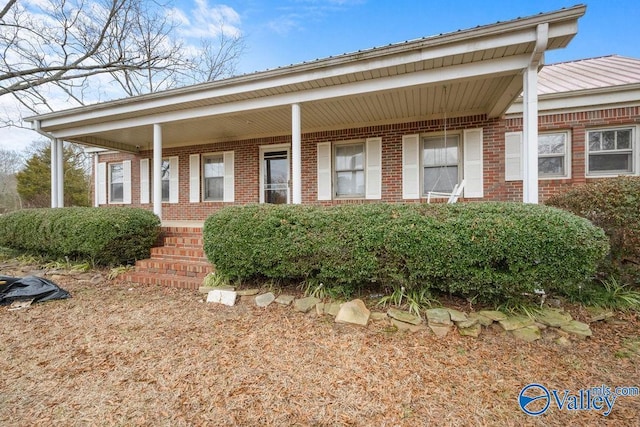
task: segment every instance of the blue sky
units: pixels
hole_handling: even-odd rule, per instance
[[[179,14],[184,14],[183,35],[205,35],[212,20],[223,19],[226,26],[245,37],[247,49],[238,66],[239,73],[248,73],[389,44],[513,19],[573,6],[579,2],[552,0],[521,1],[515,0],[443,0],[439,1],[427,0],[238,0],[220,2],[215,0],[175,0]],[[579,22],[578,34],[566,49],[547,52],[546,64],[613,54],[640,58],[640,2],[636,0],[588,0],[586,14]],[[0,129],[0,148],[25,149],[31,140],[41,138],[31,131],[12,129]]]
[[[246,38],[248,49],[240,64],[240,71],[249,72],[296,63],[422,37],[429,36],[556,10],[575,5],[580,2],[551,0],[521,1],[413,0],[378,1],[370,0],[239,0],[224,3],[238,13],[240,20],[238,26]],[[640,32],[637,27],[640,20],[640,5],[639,1],[597,0],[587,2],[587,13],[579,22],[579,32],[568,48],[547,53],[546,62],[550,63],[613,54],[640,57]]]

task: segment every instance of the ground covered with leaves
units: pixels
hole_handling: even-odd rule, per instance
[[[72,299],[41,303],[16,312],[0,306],[0,426],[68,425],[142,425],[165,426],[209,425],[394,426],[441,425],[638,425],[640,418],[640,397],[619,397],[608,418],[599,411],[566,411],[551,407],[543,416],[531,417],[520,410],[517,396],[525,385],[536,382],[552,389],[572,392],[603,385],[611,387],[640,385],[640,354],[630,343],[638,342],[640,323],[637,313],[616,313],[615,321],[592,323],[593,338],[560,346],[550,336],[531,344],[518,341],[496,327],[484,328],[480,338],[460,337],[455,331],[442,339],[427,330],[414,333],[396,332],[384,321],[371,322],[367,327],[335,324],[331,318],[301,313],[275,303],[266,308],[255,307],[252,297],[245,297],[234,307],[206,303],[198,292],[132,284],[103,278],[108,272],[73,273],[58,271],[47,275],[73,295]],[[0,275],[24,275],[27,270],[4,265]],[[578,306],[569,308],[576,319],[586,316]]]

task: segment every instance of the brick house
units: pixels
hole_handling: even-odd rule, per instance
[[[566,47],[577,32],[577,22],[587,9],[582,5],[544,14],[356,52],[218,81],[32,117],[34,128],[52,137],[52,207],[62,205],[61,147],[63,139],[95,148],[94,177],[95,204],[136,206],[151,209],[165,221],[201,221],[221,207],[232,204],[273,203],[333,204],[370,202],[421,202],[429,191],[447,191],[465,179],[464,200],[520,200],[533,203],[564,186],[583,182],[596,171],[608,174],[606,163],[617,164],[615,173],[637,173],[637,149],[632,148],[625,167],[623,155],[590,152],[585,145],[585,132],[592,126],[622,126],[598,135],[606,140],[612,131],[617,141],[627,139],[636,147],[638,108],[605,102],[582,110],[591,100],[607,101],[608,87],[581,88],[576,80],[565,87],[554,85],[555,77],[570,75],[580,62],[543,67],[544,51]],[[598,64],[637,62],[616,57],[591,60]],[[591,172],[585,165],[585,155],[594,158]],[[564,97],[575,103],[564,109]]]

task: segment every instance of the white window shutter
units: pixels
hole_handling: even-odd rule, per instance
[[[175,157],[169,157],[170,186],[169,193],[169,203],[178,203],[179,199],[179,159],[176,155]]]
[[[366,165],[366,192],[365,199],[381,199],[382,197],[382,145],[382,138],[378,137],[376,138],[368,138],[366,141],[366,153],[365,157]]]
[[[463,137],[463,154],[464,162],[463,166],[465,185],[463,192],[465,198],[482,198],[484,194],[483,191],[483,131],[481,127],[477,129],[470,129],[464,130]]]
[[[99,205],[107,203],[107,165],[104,161],[97,164],[96,179],[96,184],[97,204]]]
[[[200,202],[200,154],[193,154],[189,156],[190,189],[190,193],[189,198],[190,203],[196,203]]]
[[[317,143],[317,200],[332,200],[332,177],[331,166],[332,162],[331,155],[331,142]]]
[[[234,151],[228,152],[223,152],[224,172],[224,178],[223,201],[226,202],[234,202],[235,198],[235,190],[234,167]]]
[[[126,159],[123,163],[123,199],[122,204],[132,204],[132,196],[131,173],[131,161]]]
[[[523,174],[522,147],[523,149],[522,138],[522,132],[507,132],[505,135],[505,181],[515,181],[522,180]]]
[[[404,135],[402,138],[402,195],[403,199],[418,199],[420,196],[420,171],[419,167],[420,151],[419,134],[413,135]]]
[[[140,159],[140,204],[146,204],[150,203],[150,194],[149,192],[150,176],[149,159]]]

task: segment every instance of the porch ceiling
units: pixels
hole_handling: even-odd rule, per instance
[[[163,124],[163,147],[168,147],[291,134],[291,103],[302,105],[302,133],[391,122],[482,114],[492,117],[501,116],[522,91],[522,74],[535,48],[538,24],[549,23],[548,49],[565,47],[577,32],[577,19],[586,12],[583,5],[556,12],[398,44],[200,85],[29,118],[54,137],[100,147],[131,151],[151,149],[154,123]]]

